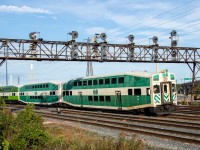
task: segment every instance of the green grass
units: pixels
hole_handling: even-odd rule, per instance
[[[45,125],[47,130],[56,140],[57,138],[57,143],[54,143],[54,145],[58,149],[79,150],[136,150],[153,149],[151,148],[147,148],[144,143],[143,141],[137,139],[137,138],[134,134],[131,138],[127,138],[125,134],[121,133],[117,138],[106,137],[102,137],[97,134],[93,132],[86,131],[79,128],[77,128],[61,124],[47,124],[49,125]]]

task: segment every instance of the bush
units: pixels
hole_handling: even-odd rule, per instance
[[[182,100],[181,103],[181,105],[188,105],[188,102],[186,100]]]
[[[191,102],[191,106],[200,106],[200,104],[197,102]]]
[[[41,116],[35,113],[34,112],[34,105],[27,105],[26,107],[25,105],[25,110],[21,111],[17,116],[15,122],[16,120],[16,133],[13,137],[12,142],[12,147],[17,150],[17,149],[21,150],[22,149],[40,149],[50,142],[51,137],[50,137],[49,133],[45,131],[43,124],[43,120]]]

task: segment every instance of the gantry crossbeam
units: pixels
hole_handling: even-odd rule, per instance
[[[93,43],[75,42],[74,40],[63,42],[65,41],[47,41],[35,40],[13,39],[8,39],[0,38],[0,59],[5,60],[5,59],[12,60],[34,60],[41,61],[45,60],[52,61],[98,61],[103,62],[101,61],[110,62],[133,62],[154,63],[152,62],[161,63],[194,63],[199,64],[200,60],[200,48],[186,47],[176,47],[153,45],[134,45],[133,43],[125,44],[117,44],[97,43]],[[87,50],[88,46],[92,53],[88,56]]]

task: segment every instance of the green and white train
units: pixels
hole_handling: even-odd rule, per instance
[[[80,78],[72,80],[64,84],[62,88],[63,90],[63,103],[69,106],[77,107],[92,108],[103,109],[129,111],[144,111],[148,113],[167,114],[175,110],[175,105],[177,104],[176,83],[174,74],[168,72],[168,69],[160,73],[155,74],[144,72],[131,72],[104,76],[92,77]]]
[[[82,78],[73,79],[65,83],[54,83],[50,82],[46,83],[30,84],[19,87],[9,86],[0,88],[0,98],[7,100],[13,100],[20,101],[24,103],[32,103],[42,105],[59,105],[78,108],[97,109],[101,109],[123,111],[143,111],[147,113],[164,114],[168,114],[174,111],[177,103],[176,82],[174,74],[168,72],[168,70],[165,70],[156,74],[144,72],[132,72],[124,73],[102,76],[94,76]]]
[[[60,102],[61,102],[61,84],[54,82],[47,82],[45,83],[29,84],[18,87],[16,86],[8,86],[0,87],[0,98],[6,101],[6,103],[13,102],[17,103],[21,102],[26,104],[31,103],[38,105],[49,105],[56,104]]]
[[[25,85],[19,88],[19,98],[22,102],[27,103],[32,103],[42,105],[49,105],[56,104],[61,101],[61,84],[54,82],[46,82],[48,83],[43,83],[31,84]]]
[[[19,88],[16,86],[2,86],[4,87],[0,87],[0,97],[1,99],[6,101],[6,103],[18,103],[19,97]]]

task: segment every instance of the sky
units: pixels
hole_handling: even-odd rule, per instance
[[[189,47],[200,47],[200,0],[124,0],[60,0],[37,0],[33,1],[29,0],[0,0],[0,38],[29,39],[29,33],[34,31],[41,32],[39,36],[45,40],[56,41],[68,41],[69,37],[67,33],[72,31],[76,31],[80,34],[76,41],[81,42],[86,42],[85,39],[94,37],[95,33],[107,33],[107,42],[115,44],[123,44],[127,43],[127,36],[133,34],[135,38],[135,45],[149,45],[149,38],[156,36],[158,37],[159,45],[168,46],[171,44],[169,38],[171,30],[176,30],[179,36],[178,46]],[[30,83],[30,76],[31,72],[30,67],[33,63],[33,68],[32,75],[35,82],[59,81],[64,82],[73,78],[82,77],[86,76],[86,62],[74,62],[22,61],[13,61],[9,60],[7,63],[8,69],[8,77],[12,76],[12,85],[18,85],[18,76],[20,80],[20,84],[26,84]],[[156,72],[156,64],[152,63],[111,63],[105,62],[101,63],[97,62],[92,62],[94,75],[102,75],[133,71],[141,71]],[[176,75],[178,83],[184,82],[184,77],[191,77],[192,74],[189,68],[186,64],[159,64],[159,70],[167,69]],[[5,62],[0,68],[0,85],[5,85],[6,83],[5,77],[6,67]]]

